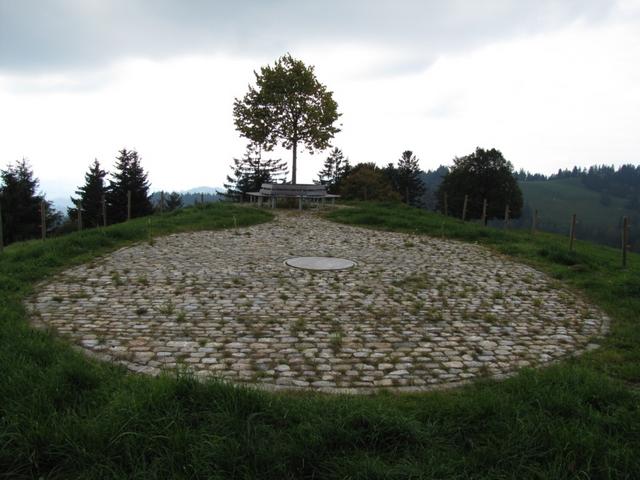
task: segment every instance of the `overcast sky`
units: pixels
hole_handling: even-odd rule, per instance
[[[48,197],[66,196],[79,186],[90,163],[96,158],[109,170],[120,148],[138,149],[154,190],[180,190],[202,185],[222,186],[232,158],[242,156],[246,142],[233,130],[232,101],[245,93],[255,71],[287,52],[316,68],[317,78],[333,92],[341,113],[342,130],[333,141],[354,162],[373,161],[380,165],[395,161],[405,149],[413,150],[426,171],[473,151],[476,146],[498,148],[515,167],[546,173],[575,165],[640,163],[640,0],[488,0],[428,1],[408,0],[238,1],[173,0],[0,0],[0,167],[24,157],[30,161]],[[304,152],[299,161],[299,181],[312,182],[327,152],[312,156]],[[276,151],[275,156],[290,159],[290,151]]]

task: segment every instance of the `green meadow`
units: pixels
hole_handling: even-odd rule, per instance
[[[369,396],[338,396],[315,393],[270,393],[216,381],[198,382],[186,372],[169,372],[157,378],[129,373],[122,367],[90,359],[53,332],[31,329],[22,302],[40,283],[64,269],[136,242],[153,242],[157,236],[190,230],[240,228],[273,219],[269,211],[217,203],[56,238],[9,245],[0,256],[0,478],[93,479],[127,478],[264,479],[470,479],[640,479],[640,255],[630,254],[628,269],[622,269],[619,250],[580,241],[571,253],[566,238],[551,234],[488,228],[397,204],[358,204],[330,211],[325,217],[336,222],[477,243],[548,273],[605,310],[613,322],[599,349],[538,370],[527,369],[504,381],[485,379],[457,389],[414,394],[381,393]]]

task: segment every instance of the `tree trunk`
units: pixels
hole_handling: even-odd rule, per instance
[[[297,155],[297,140],[294,140],[292,146],[293,161],[292,162],[292,184],[296,185],[296,177]]]

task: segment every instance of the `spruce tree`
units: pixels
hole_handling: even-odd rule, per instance
[[[182,196],[178,193],[174,191],[170,193],[170,194],[165,200],[165,205],[166,211],[172,211],[177,209],[182,208],[183,204],[182,200]]]
[[[412,151],[408,150],[403,152],[401,157],[398,161],[398,165],[395,173],[396,175],[395,182],[396,180],[397,190],[404,202],[413,206],[421,206],[421,201],[425,191],[425,187],[420,177],[421,170],[418,164],[418,160]]]
[[[227,176],[227,181],[224,185],[226,192],[218,192],[227,199],[237,201],[244,201],[247,193],[250,192],[259,191],[263,183],[274,183],[285,178],[288,173],[286,163],[280,159],[262,159],[262,148],[256,144],[249,144],[243,157],[239,159],[234,157],[232,167],[232,173]]]
[[[330,153],[326,160],[325,160],[323,169],[318,173],[318,183],[327,186],[327,193],[335,194],[339,191],[341,180],[350,172],[351,168],[348,158],[345,158],[343,152],[336,147]]]
[[[0,190],[0,206],[2,213],[4,244],[40,237],[41,231],[41,206],[44,196],[37,193],[39,182],[34,176],[32,170],[24,158],[13,165],[9,165],[6,170],[0,170],[0,176],[2,183]],[[60,214],[53,209],[50,202],[45,202],[46,223],[48,231],[56,226],[60,219]]]
[[[153,208],[148,194],[149,186],[147,175],[142,168],[138,154],[135,150],[128,150],[124,149],[120,151],[116,160],[115,171],[112,175],[107,196],[108,204],[108,218],[110,223],[117,223],[127,220],[128,192],[131,192],[131,219],[152,214]]]
[[[105,184],[105,179],[107,172],[101,169],[99,162],[96,158],[85,175],[85,184],[74,192],[79,196],[76,198],[70,197],[75,207],[68,208],[69,218],[74,221],[77,219],[77,205],[81,202],[82,208],[82,223],[85,228],[93,228],[103,224],[102,197],[107,195],[107,188]]]

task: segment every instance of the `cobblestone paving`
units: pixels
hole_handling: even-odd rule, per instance
[[[313,214],[279,213],[274,222],[235,231],[200,232],[172,235],[116,251],[92,263],[68,270],[43,286],[29,302],[34,324],[47,325],[99,357],[122,363],[134,371],[155,374],[164,369],[187,368],[199,376],[213,375],[237,382],[249,382],[267,387],[363,393],[381,388],[420,390],[455,384],[479,377],[508,375],[521,367],[541,365],[593,345],[593,339],[604,332],[607,321],[603,314],[541,273],[474,245],[420,236],[365,230],[324,221]],[[348,258],[358,262],[351,270],[325,272],[301,270],[283,265],[286,258],[312,255]]]

